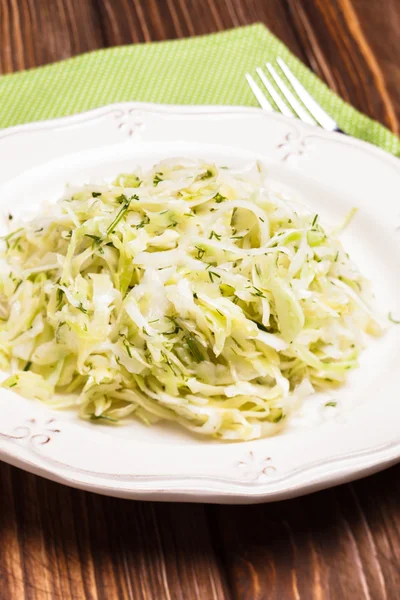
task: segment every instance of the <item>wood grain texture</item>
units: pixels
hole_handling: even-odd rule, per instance
[[[239,507],[142,503],[102,497],[60,486],[1,463],[0,468],[0,600],[45,600],[49,599],[130,600],[292,600],[394,600],[400,597],[400,466],[358,482],[308,496],[271,505]],[[400,125],[400,0],[225,0],[0,0],[0,73],[7,73],[62,59],[93,49],[134,42],[144,42],[202,34],[262,20],[283,42],[335,90],[356,107],[398,132]]]

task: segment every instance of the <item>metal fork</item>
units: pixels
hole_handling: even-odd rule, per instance
[[[313,125],[319,125],[326,130],[345,133],[334,120],[316,101],[303,86],[287,65],[281,58],[277,58],[277,64],[287,80],[291,85],[297,96],[291,91],[276,69],[270,62],[266,63],[266,67],[270,75],[286,101],[282,97],[268,78],[263,70],[258,67],[256,71],[262,83],[279,111],[285,116],[292,117],[296,115],[304,122]],[[246,73],[246,79],[261,107],[267,111],[277,111],[250,73]]]

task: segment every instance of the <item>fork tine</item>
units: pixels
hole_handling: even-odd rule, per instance
[[[332,117],[323,110],[322,108],[307,91],[286,64],[281,58],[277,58],[277,62],[298,95],[310,112],[323,128],[329,130],[336,130],[338,126]]]
[[[270,95],[273,99],[278,107],[281,113],[289,117],[293,117],[293,114],[291,110],[286,104],[265,75],[261,68],[257,68],[256,71],[267,90]]]
[[[256,83],[253,78],[249,73],[246,73],[245,76],[249,85],[261,107],[265,110],[273,112],[274,110],[273,108],[260,88]]]
[[[271,63],[267,63],[266,65],[272,77],[290,105],[303,122],[313,125],[315,125],[315,121],[310,115],[302,106],[292,93],[278,74],[274,68]]]

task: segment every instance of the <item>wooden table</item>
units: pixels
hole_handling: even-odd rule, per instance
[[[228,599],[375,600],[400,598],[400,466],[363,480],[298,499],[273,504],[246,507],[143,503],[103,497],[63,487],[2,464],[0,468],[0,600],[71,598],[77,599],[190,600]],[[261,20],[343,98],[398,133],[400,125],[400,0],[169,0],[0,0],[0,72],[5,73],[50,62],[101,47],[201,34]]]

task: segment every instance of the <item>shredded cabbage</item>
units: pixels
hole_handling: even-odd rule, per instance
[[[259,163],[241,171],[188,160],[165,160],[150,170],[120,175],[112,184],[88,185],[78,189],[69,188],[62,199],[32,221],[23,223],[4,237],[0,282],[0,365],[12,373],[3,385],[26,397],[34,397],[56,406],[77,406],[82,418],[113,423],[134,416],[148,424],[161,420],[170,420],[196,433],[229,440],[246,440],[272,434],[283,427],[288,417],[314,389],[325,389],[345,382],[348,371],[355,368],[367,334],[379,334],[381,328],[372,311],[369,287],[334,235],[325,232],[316,214],[269,189],[264,169]]]

